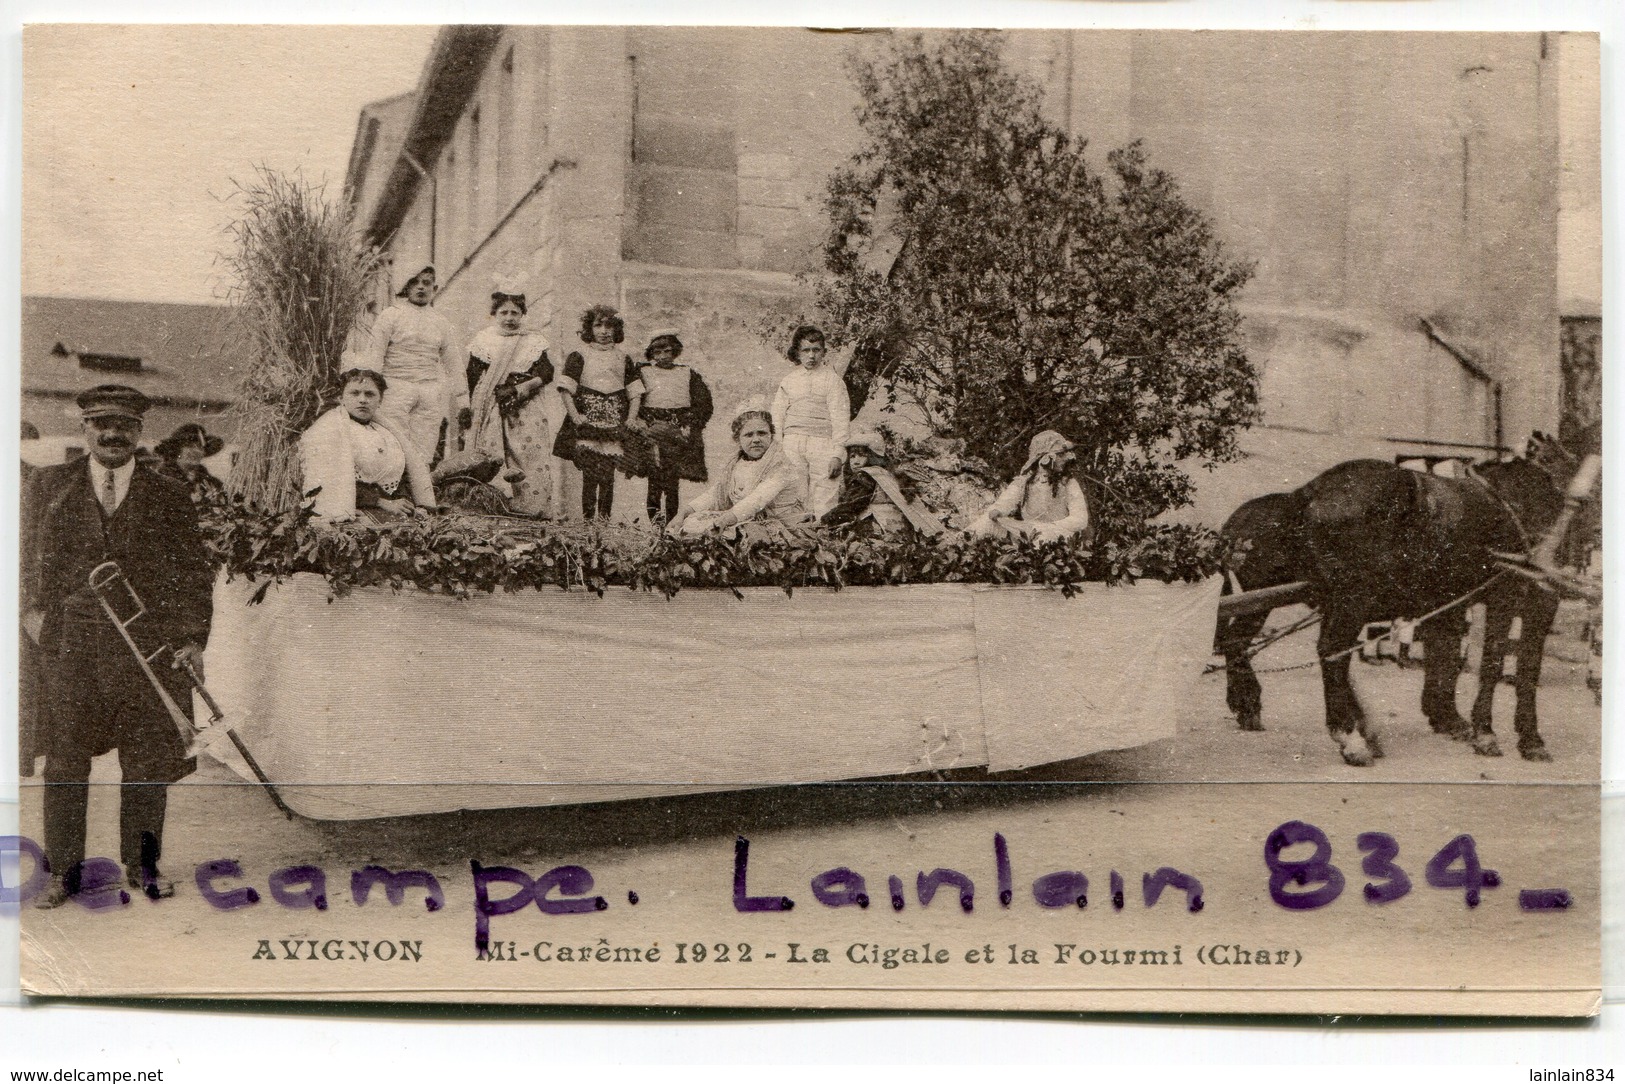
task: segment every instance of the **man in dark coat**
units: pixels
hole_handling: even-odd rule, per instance
[[[87,583],[90,572],[105,561],[114,560],[148,609],[130,628],[146,653],[166,643],[175,649],[153,665],[181,709],[190,714],[190,686],[178,663],[185,658],[199,668],[211,618],[212,573],[193,504],[186,489],[135,461],[147,399],[138,389],[102,384],[78,396],[90,457],[37,471],[28,494],[21,589],[25,631],[44,651],[51,706],[49,733],[43,735],[45,845],[53,878],[37,905],[54,908],[79,892],[83,884],[90,759],[117,748],[123,777],[120,801],[120,845],[127,883],[154,899],[173,894],[173,885],[157,873],[169,785],[195,770],[178,729]]]

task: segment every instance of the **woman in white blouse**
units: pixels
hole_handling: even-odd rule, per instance
[[[330,520],[351,519],[362,513],[376,520],[399,517],[435,507],[436,500],[428,467],[410,441],[379,420],[380,407],[388,388],[384,377],[369,369],[351,369],[340,375],[341,396],[339,405],[323,414],[299,439],[305,492],[315,490],[314,515]]]
[[[1072,471],[1076,463],[1075,445],[1058,433],[1047,429],[1032,438],[1026,462],[1013,480],[969,528],[970,534],[989,537],[1026,535],[1041,543],[1077,535],[1087,535],[1090,530],[1090,518],[1086,497]]]

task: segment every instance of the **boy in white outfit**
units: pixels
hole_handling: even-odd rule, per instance
[[[470,400],[461,371],[466,358],[449,322],[430,307],[436,288],[434,267],[428,265],[407,281],[397,296],[408,302],[387,308],[375,321],[363,367],[384,375],[390,389],[379,409],[380,418],[408,437],[425,462],[432,462],[451,403],[458,408],[450,414],[466,429]],[[457,430],[448,431],[448,452],[454,447]]]
[[[787,356],[797,367],[781,381],[770,410],[788,463],[799,478],[804,479],[809,499],[809,511],[815,516],[823,516],[838,503],[850,416],[849,398],[841,375],[825,363],[826,353],[825,335],[818,327],[802,326],[794,332]]]

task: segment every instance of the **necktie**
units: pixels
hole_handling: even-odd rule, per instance
[[[116,485],[114,475],[111,470],[103,470],[103,485],[101,489],[100,500],[105,512],[109,516],[113,515],[116,510],[117,502]]]

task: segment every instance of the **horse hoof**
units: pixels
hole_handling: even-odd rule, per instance
[[[1374,757],[1370,749],[1364,742],[1346,745],[1341,748],[1341,755],[1346,764],[1357,767],[1367,767],[1373,765]]]
[[[1260,732],[1264,730],[1261,721],[1261,714],[1257,712],[1248,712],[1237,715],[1238,728],[1243,731],[1254,732]]]
[[[1374,734],[1367,734],[1365,737],[1370,756],[1373,760],[1385,757],[1385,751],[1379,738]]]
[[[1432,718],[1428,719],[1430,726],[1434,733],[1454,740],[1464,740],[1470,737],[1471,730],[1466,720],[1458,717],[1440,722]]]
[[[1519,751],[1523,759],[1535,762],[1551,762],[1553,758],[1542,741],[1526,746],[1520,743]]]
[[[1493,735],[1484,735],[1472,740],[1473,751],[1479,755],[1489,757],[1499,757],[1503,755],[1497,741]]]

